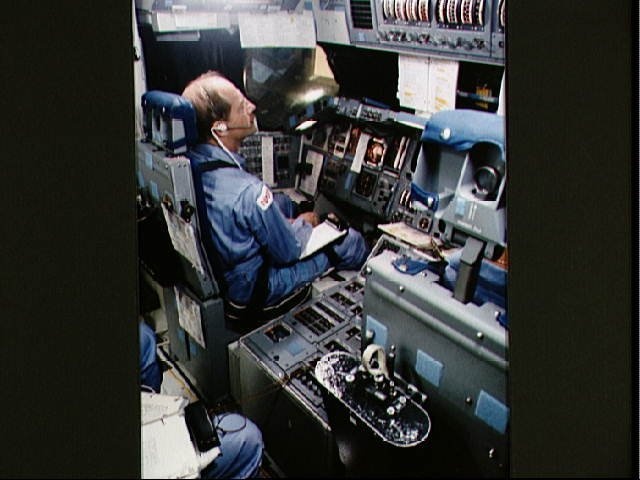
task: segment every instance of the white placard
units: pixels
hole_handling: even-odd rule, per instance
[[[241,48],[289,47],[294,48],[316,48],[316,37],[313,16],[311,10],[306,10],[301,13],[278,12],[266,13],[238,13],[238,20],[240,35]]]
[[[274,172],[273,136],[263,136],[262,139],[261,149],[262,161],[262,180],[269,186],[275,186],[276,184]]]
[[[359,174],[361,172],[361,168],[363,161],[371,135],[365,133],[361,133],[358,142],[351,167],[351,171]]]
[[[426,58],[403,55],[399,55],[398,60],[399,73],[398,80],[398,91],[397,96],[401,105],[413,109],[426,116],[438,111],[444,110],[455,109],[456,93],[459,65],[458,61],[433,58]]]
[[[192,225],[186,222],[181,218],[168,210],[165,204],[161,203],[164,216],[172,243],[174,249],[190,262],[198,272],[204,275],[204,269],[198,252],[195,231]]]
[[[197,303],[190,298],[189,296],[184,294],[174,287],[178,314],[179,325],[200,345],[205,349],[206,347],[202,325],[201,311]]]
[[[299,187],[301,191],[315,197],[318,180],[322,167],[324,155],[312,150],[307,150],[305,161],[307,164],[311,164],[312,168],[312,172],[301,177]]]
[[[160,33],[182,31],[190,31],[204,29],[210,29],[229,28],[231,25],[230,18],[227,13],[206,12],[189,12],[188,10],[179,8],[181,6],[175,6],[173,11],[157,11],[152,13],[152,23],[154,31]]]
[[[428,92],[429,70],[429,58],[418,57],[399,54],[398,57],[398,88],[397,97],[402,106],[420,111],[428,111]]]
[[[314,17],[317,30],[317,41],[322,42],[342,44],[349,45],[350,43],[348,30],[345,12],[343,10],[339,11],[335,10],[322,10],[319,5],[319,0],[313,0],[312,3]]]
[[[409,143],[408,138],[403,136],[400,143],[396,156],[393,163],[393,167],[398,170],[401,170],[404,163],[404,161],[408,144]]]
[[[446,60],[431,58],[429,65],[428,98],[428,104],[427,113],[434,113],[443,110],[450,110],[455,109],[457,84],[459,67],[459,62],[454,60]]]
[[[199,462],[185,422],[183,411],[186,400],[179,397],[152,394],[143,391],[141,395],[142,419],[141,437],[142,469],[142,478],[178,478],[193,477],[199,473]],[[153,418],[149,417],[149,411],[164,411],[161,416]]]

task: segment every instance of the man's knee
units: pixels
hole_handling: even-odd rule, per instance
[[[337,266],[335,268],[344,270],[359,269],[367,258],[369,251],[362,235],[356,230],[349,228],[348,232],[343,241],[333,247],[335,254],[341,259]]]
[[[256,425],[244,416],[232,413],[215,416],[213,421],[217,428],[221,443],[221,455],[211,465],[201,472],[202,477],[209,478],[247,478],[255,475],[261,463],[263,448],[262,434]]]
[[[262,450],[262,434],[258,427],[249,419],[239,414],[233,413],[217,416],[218,422],[218,428],[222,431],[222,436],[231,435],[229,439],[240,447],[249,450]]]

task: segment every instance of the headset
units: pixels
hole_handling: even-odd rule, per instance
[[[237,166],[240,170],[244,170],[236,158],[228,148],[222,142],[218,136],[214,131],[219,130],[212,127],[211,129],[211,133],[213,137],[214,137],[218,144],[226,153],[232,160]]]
[[[212,135],[219,145],[227,154],[242,171],[243,169],[240,164],[232,153],[228,149],[220,139],[216,133],[217,132],[225,132],[232,129],[251,129],[257,126],[255,122],[253,124],[244,126],[228,126],[227,122],[220,121],[216,121],[211,128],[210,131]]]
[[[211,128],[212,132],[214,130],[218,132],[225,132],[229,130],[238,129],[250,129],[255,127],[255,124],[253,123],[250,125],[244,125],[230,126],[226,123],[221,121],[217,121]]]

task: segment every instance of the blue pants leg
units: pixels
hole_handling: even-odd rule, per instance
[[[201,478],[250,478],[255,476],[261,463],[263,447],[262,434],[255,424],[243,416],[235,413],[230,413],[215,416],[211,419],[217,429],[221,444],[221,454],[207,467],[201,473]]]
[[[142,321],[139,321],[140,362],[140,370],[141,384],[152,388],[156,393],[160,393],[160,389],[162,381],[162,371],[156,356],[156,343],[155,334],[149,325]]]

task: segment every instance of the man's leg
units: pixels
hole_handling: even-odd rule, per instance
[[[212,421],[217,430],[221,443],[220,448],[222,453],[212,463],[201,472],[201,478],[246,478],[255,477],[261,464],[263,447],[262,434],[256,425],[245,417],[235,413],[229,413],[213,416]]]
[[[269,292],[266,304],[273,305],[300,287],[311,282],[326,272],[332,266],[329,257],[322,251],[305,259],[283,267],[272,267],[269,271]],[[350,227],[346,235],[339,243],[332,245],[335,259],[334,265],[337,270],[356,270],[360,268],[366,259],[370,252],[361,234]]]
[[[152,328],[143,321],[139,320],[140,364],[140,377],[141,385],[145,385],[153,389],[153,392],[160,393],[162,378],[162,370],[156,355],[156,344],[155,333]]]

